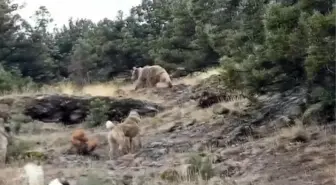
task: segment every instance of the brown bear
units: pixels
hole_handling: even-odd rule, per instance
[[[149,66],[147,65],[143,67],[133,67],[132,74],[132,81],[136,80],[135,89],[136,90],[140,88],[150,87],[156,87],[157,82],[158,83],[163,83],[167,84],[169,88],[172,88],[172,83],[171,79],[169,75],[165,69],[158,65]]]

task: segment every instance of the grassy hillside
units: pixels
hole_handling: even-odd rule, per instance
[[[93,128],[87,129],[85,121],[79,124],[68,126],[58,123],[46,123],[32,119],[20,112],[27,101],[24,97],[33,97],[37,95],[31,92],[26,95],[13,94],[2,97],[1,101],[13,99],[11,107],[13,115],[11,122],[15,137],[19,139],[8,147],[8,154],[11,158],[5,168],[0,170],[0,182],[5,185],[19,184],[22,166],[27,162],[39,160],[43,164],[47,181],[59,176],[64,176],[70,180],[71,184],[93,185],[100,184],[127,184],[141,185],[164,184],[198,184],[202,185],[257,184],[319,184],[330,185],[335,183],[335,143],[336,139],[335,122],[322,121],[314,114],[307,115],[308,108],[301,108],[304,98],[300,90],[294,89],[284,94],[256,96],[253,101],[237,94],[227,94],[228,98],[203,109],[198,104],[204,91],[210,92],[221,87],[213,80],[217,78],[216,69],[175,80],[173,89],[162,88],[133,91],[132,84],[118,84],[114,82],[85,86],[82,92],[77,92],[68,84],[50,88],[48,94],[65,93],[72,95],[89,96],[105,96],[140,99],[158,103],[166,109],[153,117],[143,116],[141,123],[141,132],[142,148],[138,149],[135,153],[122,156],[115,160],[108,160],[108,148],[104,123]],[[70,143],[70,134],[76,128],[85,128],[90,138],[95,137],[99,139],[99,145],[92,156],[81,156],[67,153]],[[123,93],[116,93],[121,89]],[[310,122],[304,122],[308,118]]]

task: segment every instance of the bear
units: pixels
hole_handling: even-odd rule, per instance
[[[132,81],[136,81],[135,84],[135,90],[141,88],[150,87],[148,88],[155,87],[157,83],[163,83],[167,84],[169,88],[173,87],[172,81],[167,71],[162,67],[158,65],[149,66],[147,65],[143,67],[133,67],[132,72],[132,78],[131,76]]]

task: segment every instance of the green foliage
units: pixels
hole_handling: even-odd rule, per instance
[[[229,21],[230,27],[217,31],[217,29],[220,25],[212,25],[208,35],[216,39],[219,35],[225,42],[220,43],[212,42],[214,48],[223,55],[220,60],[223,67],[223,81],[229,86],[233,88],[242,89],[252,94],[273,91],[283,91],[292,88],[293,86],[309,84],[311,93],[316,88],[323,89],[323,93],[321,93],[312,101],[331,100],[335,100],[335,10],[331,6],[330,1],[310,1],[302,0],[295,3],[290,3],[286,2],[269,4],[267,1],[256,1],[254,5],[240,4],[238,8],[235,21]],[[222,34],[214,34],[219,32]]]
[[[13,127],[12,125],[13,128],[12,129],[15,134],[18,134],[20,132],[22,125],[20,122],[16,122],[12,123]]]
[[[0,66],[0,92],[3,92],[15,90],[19,90],[19,91],[26,87],[33,86],[33,82],[29,79],[31,78],[22,78],[14,73],[9,72],[5,70],[4,69],[4,68]]]
[[[212,176],[213,178],[214,173],[211,160],[210,160],[209,156],[206,156],[202,157],[202,156],[198,154],[193,154],[195,155],[191,155],[188,161],[189,164],[191,165],[189,171],[190,174],[200,174],[203,180],[209,180]]]
[[[9,144],[7,148],[7,159],[10,161],[15,161],[19,159],[25,159],[26,155],[26,152],[34,146],[34,142],[29,141],[19,140],[13,138],[9,143]]]
[[[107,118],[107,113],[109,109],[108,104],[104,101],[97,98],[91,101],[89,107],[89,115],[87,116],[86,123],[88,127],[93,127],[98,126],[107,121],[108,117]]]
[[[310,94],[314,94],[315,88],[322,89],[324,93],[315,97],[311,96],[312,101],[326,101],[335,99],[335,16],[334,0],[284,0],[280,1],[260,0],[247,1],[239,0],[168,0],[164,1],[142,0],[141,4],[131,8],[128,17],[120,10],[115,19],[111,20],[105,18],[95,23],[87,19],[69,19],[67,24],[50,32],[46,29],[53,21],[52,16],[45,6],[40,7],[33,16],[36,26],[32,26],[15,14],[19,6],[6,0],[1,0],[0,15],[3,19],[0,23],[0,64],[4,67],[0,71],[0,92],[20,88],[30,80],[37,83],[48,83],[57,82],[63,79],[69,79],[73,81],[80,87],[87,83],[99,81],[108,81],[119,73],[126,72],[134,66],[160,64],[171,72],[182,66],[188,71],[198,70],[221,63],[223,71],[223,81],[228,87],[246,90],[249,94],[284,91],[298,85],[308,85]]]

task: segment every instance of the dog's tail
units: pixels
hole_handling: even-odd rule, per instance
[[[24,166],[24,170],[28,180],[28,185],[44,185],[44,173],[43,169],[41,165],[37,165],[33,163],[28,163]]]

